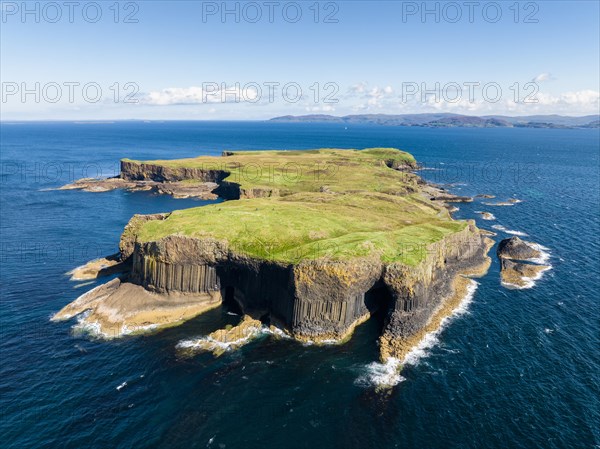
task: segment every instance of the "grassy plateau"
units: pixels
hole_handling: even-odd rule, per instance
[[[362,150],[325,149],[300,151],[266,151],[236,152],[224,157],[202,157],[186,159],[154,161],[127,161],[131,163],[154,165],[172,169],[189,168],[208,170],[222,170],[230,174],[223,181],[237,184],[244,194],[241,199],[201,207],[175,211],[166,220],[146,222],[138,231],[138,241],[152,241],[174,234],[194,237],[227,240],[231,248],[240,254],[287,263],[320,258],[341,259],[377,255],[386,262],[399,262],[414,266],[426,256],[426,246],[465,228],[466,222],[452,220],[446,208],[430,200],[430,195],[424,192],[419,177],[410,171],[416,167],[414,156],[394,148],[374,148]]]

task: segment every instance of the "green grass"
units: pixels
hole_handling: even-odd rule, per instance
[[[166,220],[146,222],[138,232],[138,241],[152,241],[174,234],[201,238],[206,237],[228,241],[233,251],[255,257],[290,263],[305,259],[330,258],[336,260],[377,254],[385,262],[397,261],[414,266],[426,256],[426,246],[441,239],[447,235],[464,229],[466,222],[452,220],[445,208],[434,204],[420,192],[416,175],[389,168],[401,164],[416,165],[412,155],[395,149],[377,148],[365,150],[333,150],[242,152],[224,158],[206,157],[168,161],[146,161],[145,163],[168,166],[172,168],[187,167],[206,168],[213,165],[226,166],[231,175],[225,180],[239,183],[242,188],[278,188],[282,196],[276,197],[239,200],[173,212]],[[285,165],[296,168],[296,176],[287,175]],[[270,168],[268,177],[257,169]],[[250,167],[255,167],[255,176],[249,176]],[[326,171],[319,171],[321,166],[327,167]]]
[[[124,159],[124,161],[164,166],[171,168],[195,168],[209,170],[224,170],[230,174],[224,181],[237,183],[244,189],[279,189],[281,195],[310,191],[315,192],[326,186],[332,191],[343,192],[354,189],[377,191],[405,189],[407,185],[414,184],[416,178],[413,174],[389,169],[387,165],[417,165],[414,157],[408,153],[393,148],[374,148],[363,150],[344,150],[334,149],[283,151],[259,151],[237,152],[227,157],[214,157],[206,156],[175,160],[136,161]]]

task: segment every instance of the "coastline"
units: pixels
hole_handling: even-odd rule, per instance
[[[303,344],[341,344],[350,339],[356,327],[368,320],[375,309],[384,308],[387,324],[380,340],[381,359],[401,359],[459,305],[469,283],[463,276],[481,275],[489,266],[490,239],[470,221],[456,221],[451,218],[449,203],[474,201],[469,197],[459,197],[438,186],[426,182],[412,172],[418,168],[411,156],[394,149],[364,150],[314,150],[310,152],[265,152],[227,153],[223,158],[235,168],[235,158],[271,157],[302,158],[323,154],[345,166],[347,158],[355,157],[366,172],[374,171],[390,178],[388,192],[371,191],[370,176],[359,175],[367,190],[357,195],[359,184],[350,182],[354,189],[346,193],[343,186],[330,183],[324,188],[321,180],[308,189],[300,183],[298,194],[267,186],[235,185],[225,180],[229,175],[222,171],[195,169],[195,160],[142,163],[124,160],[122,177],[129,182],[181,182],[187,178],[219,184],[215,190],[232,200],[218,205],[149,216],[134,216],[122,234],[120,263],[129,270],[122,280],[114,280],[83,295],[55,315],[52,320],[68,319],[80,313],[80,325],[87,325],[108,338],[153,331],[179,324],[221,304],[224,300],[236,302],[244,314],[258,320],[265,315],[281,331]],[[350,202],[348,218],[339,217],[344,226],[356,219],[357,210],[373,214],[373,206],[384,207],[381,217],[411,231],[427,232],[437,222],[435,238],[415,246],[392,248],[394,252],[387,255],[369,241],[370,237],[360,237],[370,245],[349,245],[351,257],[320,256],[315,259],[275,260],[248,255],[244,246],[232,246],[227,238],[219,237],[220,226],[215,236],[185,235],[177,232],[177,224],[192,213],[218,222],[216,215],[235,221],[229,211],[242,210],[247,216],[248,203],[268,212],[285,207],[294,195],[324,204],[337,207],[336,213],[346,213],[347,206],[334,206],[342,200]],[[290,212],[302,224],[313,217],[301,218],[302,207],[309,204],[308,213],[314,214],[309,203],[292,202]],[[422,214],[424,225],[415,229],[414,218],[405,220],[402,211],[407,207],[415,213]],[[357,222],[358,235],[370,227],[382,226],[377,216],[365,227],[364,219]],[[309,231],[310,238],[327,236],[326,227],[317,232]],[[211,227],[200,223],[193,228],[207,232]],[[358,257],[354,254],[358,247],[367,255]],[[92,268],[99,264],[93,262],[80,268]],[[323,213],[317,215],[322,227]],[[227,334],[217,333],[216,340]],[[260,223],[267,219],[260,214]]]

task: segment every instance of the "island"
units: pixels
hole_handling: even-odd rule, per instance
[[[244,314],[243,323],[261,322],[299,342],[344,342],[357,326],[379,310],[386,316],[379,340],[381,360],[401,359],[460,304],[473,281],[468,278],[485,274],[491,261],[487,254],[494,242],[470,220],[453,220],[449,202],[464,200],[425,182],[415,173],[419,167],[411,154],[392,148],[371,148],[362,150],[334,149],[224,152],[221,157],[203,156],[188,159],[148,161],[122,160],[120,177],[109,182],[142,189],[145,183],[168,194],[171,184],[185,185],[206,194],[207,184],[223,202],[160,214],[134,216],[126,226],[120,240],[118,256],[112,258],[111,272],[120,267],[122,275],[84,294],[53,316],[56,321],[78,316],[108,338],[177,325],[225,302],[235,305]],[[92,179],[70,187],[94,190]],[[108,180],[98,180],[100,186]]]

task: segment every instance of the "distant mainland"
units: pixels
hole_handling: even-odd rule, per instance
[[[600,115],[590,115],[577,117],[556,115],[537,115],[512,117],[499,115],[477,116],[472,116],[448,113],[423,113],[421,114],[403,114],[399,115],[383,114],[364,114],[340,116],[335,116],[323,114],[316,114],[296,116],[290,115],[276,117],[269,120],[276,122],[317,122],[352,124],[373,124],[387,126],[409,126],[437,128],[460,127],[483,128],[509,127],[522,128],[545,128],[562,129],[585,128],[600,128]]]

